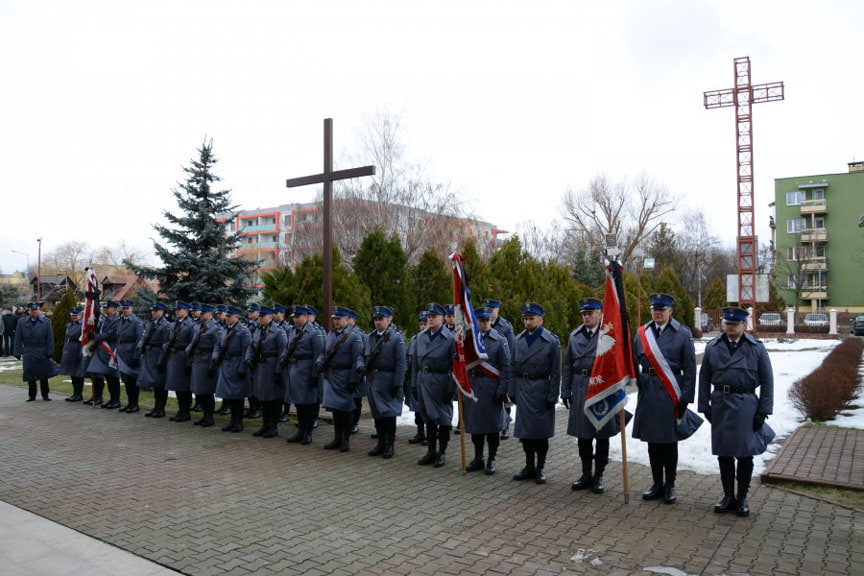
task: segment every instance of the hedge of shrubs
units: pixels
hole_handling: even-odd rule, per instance
[[[816,421],[823,421],[832,419],[840,412],[849,406],[856,397],[860,379],[860,368],[864,346],[864,340],[857,338],[846,338],[825,357],[821,365],[808,375],[794,383],[788,393],[793,405],[810,419]]]

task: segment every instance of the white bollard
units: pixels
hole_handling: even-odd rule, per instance
[[[787,324],[786,335],[795,335],[795,307],[790,307],[786,309]]]
[[[831,309],[829,312],[829,335],[838,335],[838,328],[837,315],[838,313],[836,309]]]

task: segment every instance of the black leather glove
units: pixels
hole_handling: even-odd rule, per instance
[[[757,431],[763,426],[765,421],[767,417],[767,414],[759,412],[754,416],[753,425],[753,431]]]
[[[551,410],[555,410],[554,409],[557,403],[554,401],[547,401],[546,404],[546,408]]]
[[[365,375],[367,373],[367,369],[366,365],[361,365],[357,367],[355,371],[361,376]]]
[[[399,393],[402,388],[401,386],[397,385],[393,385],[390,390],[391,396],[395,398],[399,395]]]
[[[570,398],[562,398],[562,402],[566,409],[567,407],[568,411],[571,407],[571,402]]]
[[[689,403],[684,399],[679,399],[679,400],[676,407],[679,417],[683,415],[686,411]]]
[[[164,373],[165,371],[166,366],[164,361],[157,361],[156,366],[158,372],[160,373]]]
[[[356,393],[358,389],[358,386],[356,382],[349,382],[348,385],[348,391],[352,394]]]
[[[446,403],[448,402],[452,402],[454,393],[452,392],[453,391],[445,390],[444,395],[443,393],[442,401]]]
[[[709,411],[702,414],[707,422],[711,423],[713,421],[712,420],[710,408],[709,407]]]
[[[21,360],[21,355],[19,354],[17,354],[13,356],[18,360]]]
[[[248,372],[247,374],[246,365],[242,365],[238,368],[237,373],[237,377],[242,380],[246,379]]]
[[[132,356],[129,361],[128,363],[130,367],[135,368],[136,368],[140,367],[141,361],[140,362],[140,357],[136,356]]]
[[[309,387],[310,389],[314,389],[318,387],[319,383],[319,378],[314,377],[309,379]]]

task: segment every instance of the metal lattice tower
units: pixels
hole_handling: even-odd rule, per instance
[[[737,240],[738,304],[744,308],[752,307],[755,314],[756,300],[757,241],[754,228],[753,144],[752,131],[752,105],[757,103],[784,100],[784,82],[775,82],[757,85],[751,85],[750,61],[749,57],[734,58],[735,88],[709,91],[704,92],[704,106],[708,109],[734,106],[736,117],[738,232]]]

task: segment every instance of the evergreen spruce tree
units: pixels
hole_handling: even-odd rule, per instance
[[[411,268],[410,273],[412,284],[414,288],[414,315],[413,322],[406,323],[404,327],[416,327],[416,312],[423,309],[430,302],[437,302],[444,304],[452,301],[452,272],[447,264],[431,250],[427,250],[421,256],[416,266]]]
[[[414,321],[413,308],[407,296],[408,284],[407,280],[408,258],[395,234],[388,240],[381,229],[377,229],[365,236],[353,260],[353,267],[358,280],[368,287],[372,305],[387,305],[395,308],[394,319],[401,326]]]
[[[244,302],[250,294],[249,283],[257,264],[232,254],[239,244],[239,234],[226,234],[225,225],[216,218],[237,209],[231,204],[230,190],[213,190],[212,185],[221,179],[212,172],[217,160],[212,151],[212,139],[198,148],[199,158],[191,160],[191,166],[183,169],[186,174],[186,182],[178,184],[179,189],[172,189],[182,214],[176,215],[166,210],[162,212],[170,225],[157,224],[153,226],[165,244],[154,242],[155,251],[162,262],[162,267],[130,265],[136,274],[159,280],[160,292],[170,299],[195,300],[206,302]]]
[[[61,357],[65,338],[66,326],[70,319],[70,310],[78,305],[74,292],[68,289],[54,308],[51,318],[52,330],[54,338],[55,347],[55,351],[53,356],[55,360],[59,361]]]

